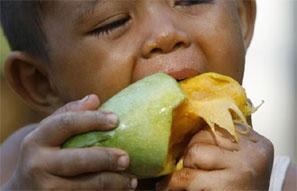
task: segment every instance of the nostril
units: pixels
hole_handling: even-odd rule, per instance
[[[174,46],[177,48],[179,48],[183,46],[185,44],[183,42],[179,42]]]
[[[163,52],[161,48],[154,48],[151,50],[151,54],[159,54]]]
[[[186,45],[182,42],[179,42],[175,44],[173,48],[175,50],[183,47]]]
[[[174,45],[174,46],[167,50],[165,48],[161,49],[163,48],[153,48],[150,53],[152,54],[150,55],[165,53],[170,52],[170,51],[178,49],[183,47],[186,45],[182,42],[179,42]]]

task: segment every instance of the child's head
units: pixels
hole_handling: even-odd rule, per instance
[[[217,72],[228,75],[241,82],[243,75],[245,59],[245,53],[252,37],[255,14],[255,0],[112,0],[81,1],[42,1],[1,3],[1,18],[4,29],[12,48],[20,51],[14,51],[7,60],[5,70],[9,82],[16,91],[30,104],[37,109],[46,112],[50,112],[68,101],[80,98],[89,93],[95,93],[104,101],[133,82],[155,72],[166,72],[179,80],[209,71]]]

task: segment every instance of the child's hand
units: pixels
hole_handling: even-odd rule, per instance
[[[177,171],[157,186],[158,190],[195,190],[193,191],[203,190],[268,190],[270,176],[273,160],[273,147],[271,142],[262,136],[251,130],[250,135],[241,135],[238,144],[231,141],[224,132],[217,132],[216,140],[213,134],[208,130],[202,130],[193,137],[184,156],[184,169]]]
[[[60,146],[66,139],[76,134],[93,130],[109,130],[117,126],[117,119],[114,114],[95,110],[99,105],[99,101],[96,95],[91,95],[82,100],[69,103],[55,112],[55,113],[40,122],[37,128],[25,137],[22,143],[21,151],[19,155],[17,167],[13,175],[5,186],[9,190],[23,189],[25,190],[32,189],[36,190],[47,189],[53,189],[112,190],[128,190],[135,189],[137,181],[134,177],[120,172],[125,170],[129,163],[129,159],[127,153],[118,149],[93,147],[80,149],[61,149]]]

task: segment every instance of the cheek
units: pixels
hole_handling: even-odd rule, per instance
[[[208,41],[209,45],[208,44],[209,50],[208,48],[209,56],[208,54],[209,62],[209,70],[216,71],[223,74],[228,75],[240,82],[242,81],[243,74],[245,62],[245,51],[242,37],[240,32],[236,30],[231,30],[237,28],[230,23],[223,26],[227,28],[221,28],[218,33],[220,34],[217,38],[213,33],[209,33],[209,39],[214,39]]]
[[[79,99],[88,94],[94,93],[98,95],[102,103],[103,102],[130,84],[131,76],[131,71],[133,67],[133,60],[126,54],[121,54],[116,50],[104,50],[97,47],[98,45],[91,46],[95,43],[89,43],[88,46],[79,46],[85,48],[78,48],[72,47],[71,51],[63,51],[68,54],[66,58],[65,55],[56,55],[54,65],[51,67],[52,69],[51,75],[57,90],[61,98],[66,102],[73,100]],[[112,54],[108,53],[112,51]]]
[[[100,72],[98,72],[98,82],[96,88],[98,90],[98,94],[102,102],[103,102],[110,98],[120,91],[126,87],[131,83],[133,66],[134,66],[134,61],[131,57],[127,56],[125,56],[125,54],[118,53],[117,51],[113,51],[113,54],[107,59],[105,61],[102,65],[103,65]]]
[[[195,27],[192,27],[193,40],[196,46],[204,53],[207,60],[207,65],[208,71],[216,72],[233,77],[235,79],[240,82],[242,81],[245,59],[245,51],[243,42],[243,38],[241,33],[239,21],[234,13],[221,8],[222,9],[215,10],[211,12],[203,18],[202,18],[197,21],[191,21],[195,23]]]

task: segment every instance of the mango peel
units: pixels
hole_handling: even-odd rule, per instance
[[[120,148],[128,152],[130,159],[130,165],[126,172],[136,175],[139,178],[144,178],[155,177],[172,173],[176,169],[176,165],[187,143],[191,136],[204,126],[209,126],[215,134],[215,128],[224,128],[237,142],[238,138],[234,123],[240,123],[249,128],[245,117],[250,115],[254,110],[247,100],[244,89],[236,81],[229,77],[214,73],[206,73],[183,81],[179,83],[171,77],[163,73],[158,73],[145,78],[131,85],[120,92],[102,105],[99,109],[116,113],[119,118],[119,124],[117,128],[113,130],[104,132],[95,131],[77,135],[71,138],[62,145],[63,148],[78,148],[96,146],[111,147]],[[180,161],[177,168],[182,168],[182,161]]]

